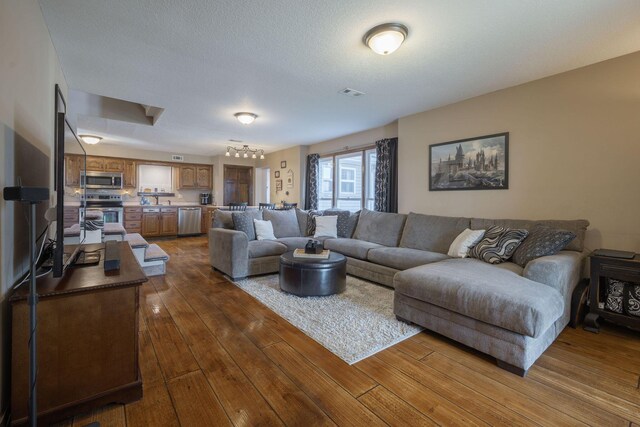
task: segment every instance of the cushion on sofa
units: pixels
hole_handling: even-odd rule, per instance
[[[469,251],[469,257],[476,258],[491,264],[498,264],[509,260],[517,248],[528,235],[527,229],[506,229],[501,226],[494,226],[486,230],[483,238]]]
[[[296,215],[298,223],[299,230],[301,236],[307,236],[307,230],[309,218],[309,211],[300,209],[299,208],[295,208]]]
[[[256,234],[254,224],[254,219],[262,220],[262,211],[253,209],[240,212],[232,212],[232,218],[235,231],[243,231],[248,237],[249,241],[256,239]]]
[[[393,268],[400,270],[404,270],[418,266],[447,259],[449,256],[439,253],[408,248],[394,247],[384,247],[369,250],[367,256],[367,260],[377,264]]]
[[[405,295],[508,330],[535,338],[540,336],[563,315],[564,299],[558,291],[551,287],[522,277],[513,272],[470,258],[463,259],[450,259],[414,268],[397,273],[394,279],[395,292]]]
[[[446,254],[449,249],[451,244],[460,233],[469,227],[470,222],[469,218],[440,216],[419,214],[411,212],[407,217],[407,219],[400,243],[400,247],[424,250]]]
[[[391,247],[397,247],[400,240],[407,215],[392,213],[388,213],[371,211],[367,209],[363,209],[360,213],[357,226],[353,237],[356,239]]]
[[[545,256],[554,255],[566,247],[576,236],[574,233],[566,230],[555,229],[550,227],[538,225],[532,229],[528,236],[516,250],[513,255],[513,262],[523,267],[531,260]]]
[[[285,237],[301,237],[296,210],[292,209],[287,210],[263,210],[263,216],[264,220],[269,220],[272,222],[274,231],[276,238]]]
[[[346,256],[366,260],[368,251],[371,249],[384,247],[382,245],[362,240],[343,238],[339,238],[335,239],[328,239],[324,241],[324,247],[329,250],[336,251]]]
[[[248,243],[248,255],[251,259],[264,257],[269,256],[278,256],[284,253],[288,250],[286,245],[272,240],[253,240]]]
[[[351,213],[347,222],[347,224],[344,237],[350,238],[353,237],[355,230],[357,226],[360,214],[361,211],[358,211],[354,213]]]
[[[212,228],[234,229],[232,214],[234,212],[218,209],[214,211],[212,224]]]
[[[287,246],[287,251],[292,251],[299,248],[304,248],[307,242],[311,239],[318,241],[322,243],[328,238],[322,237],[318,238],[304,237],[286,237],[277,239],[277,241]]]
[[[351,211],[340,209],[328,209],[323,212],[323,216],[337,216],[337,237],[345,238],[346,237],[351,237],[351,235],[348,235],[348,231],[349,219],[351,215]]]
[[[547,226],[552,228],[566,230],[575,234],[576,238],[569,243],[565,249],[582,252],[584,248],[584,241],[586,230],[589,225],[589,221],[585,220],[541,220],[501,219],[492,219],[472,218],[470,229],[487,229],[494,225],[498,225],[507,228],[514,228],[532,230],[535,226],[540,225]]]

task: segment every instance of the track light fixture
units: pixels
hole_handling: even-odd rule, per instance
[[[260,152],[259,156],[260,160],[264,160],[265,158],[263,149],[251,149],[248,145],[244,145],[241,147],[237,147],[227,146],[225,156],[230,158],[232,150],[235,154],[233,156],[237,158],[241,157],[240,152],[243,158],[248,158],[250,154],[252,159],[258,158],[257,153]]]

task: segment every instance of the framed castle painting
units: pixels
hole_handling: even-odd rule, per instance
[[[477,137],[429,145],[429,191],[474,190],[491,190],[508,189],[508,154],[509,132]]]

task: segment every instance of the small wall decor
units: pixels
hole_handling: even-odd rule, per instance
[[[286,184],[287,184],[287,188],[293,188],[294,184],[293,177],[294,179],[294,175],[292,170],[290,168],[287,173]]]
[[[287,162],[285,161],[281,161],[280,165],[281,169],[285,169],[287,166]]]
[[[276,191],[282,191],[283,187],[283,183],[282,179],[277,179],[276,182]]]
[[[470,190],[485,190],[508,189],[508,152],[509,132],[477,137],[429,145],[429,191]]]
[[[274,176],[275,174],[275,178],[280,178],[280,171],[276,170],[278,171],[275,171]]]

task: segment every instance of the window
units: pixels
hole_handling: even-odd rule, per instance
[[[318,199],[318,209],[325,209],[334,207],[354,212],[364,208],[373,209],[374,205],[375,183],[375,168],[376,156],[375,149],[371,149],[324,157],[320,159],[320,185]]]

